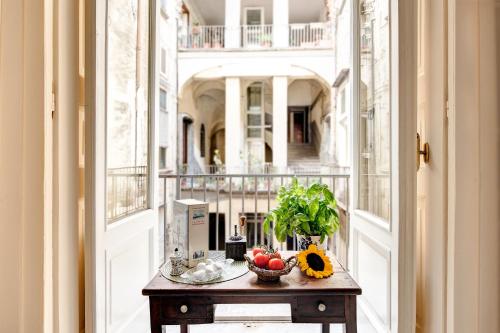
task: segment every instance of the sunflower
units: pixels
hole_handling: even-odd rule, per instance
[[[328,256],[325,255],[324,251],[318,249],[316,245],[312,244],[307,248],[309,249],[299,252],[297,256],[298,260],[298,264],[302,272],[309,276],[317,278],[323,278],[331,276],[333,273],[333,267],[330,260]]]

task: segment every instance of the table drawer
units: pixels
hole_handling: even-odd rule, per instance
[[[205,323],[206,322],[211,322],[213,319],[213,305],[207,303],[202,300],[198,300],[195,298],[162,298],[161,313],[161,317],[166,320],[171,319],[179,320],[180,319],[206,319]]]
[[[302,296],[297,298],[297,317],[318,318],[345,318],[345,296],[330,296],[326,297],[318,296]]]

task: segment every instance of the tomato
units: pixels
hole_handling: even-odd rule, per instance
[[[266,268],[267,265],[269,261],[269,256],[263,253],[257,253],[257,254],[254,259],[254,263],[257,267],[262,268]]]
[[[282,259],[276,258],[274,258],[269,260],[268,266],[270,270],[280,270],[284,269],[285,265]]]
[[[276,258],[281,259],[281,254],[277,251],[279,250],[270,250],[266,253],[269,255],[270,259]]]
[[[261,247],[254,247],[252,251],[252,253],[254,257],[259,253],[260,253],[264,254],[266,251],[267,250]]]

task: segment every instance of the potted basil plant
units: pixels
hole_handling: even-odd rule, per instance
[[[326,246],[328,237],[333,235],[339,228],[339,220],[336,202],[333,193],[329,190],[327,185],[315,183],[307,188],[299,184],[295,177],[289,186],[282,186],[279,191],[277,196],[278,206],[269,212],[264,221],[264,232],[268,233],[272,222],[274,226],[274,230],[276,238],[279,242],[284,242],[288,236],[292,237],[295,231],[298,241],[299,250],[306,250],[310,244],[315,244],[318,248],[326,250]]]

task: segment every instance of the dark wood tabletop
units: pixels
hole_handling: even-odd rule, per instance
[[[321,279],[317,279],[304,275],[297,266],[287,275],[281,277],[279,282],[272,283],[259,281],[256,274],[250,272],[238,278],[232,280],[219,283],[200,285],[194,285],[178,283],[168,280],[159,273],[153,279],[142,291],[143,295],[148,296],[173,295],[179,294],[182,295],[201,294],[205,291],[214,294],[234,293],[251,294],[264,292],[276,294],[294,292],[308,295],[315,291],[323,293],[324,292],[333,291],[337,294],[348,294],[361,295],[361,289],[358,285],[339,263],[334,256],[330,255],[334,269],[334,273],[332,277]],[[293,255],[295,252],[287,251],[282,251],[282,257],[287,258]]]
[[[219,283],[200,285],[194,285],[178,283],[169,280],[158,273],[142,291],[143,295],[148,296],[150,301],[151,328],[153,333],[161,332],[161,325],[181,325],[181,332],[187,332],[189,324],[213,323],[213,304],[290,303],[292,312],[292,321],[298,323],[323,323],[323,332],[329,332],[329,323],[346,323],[346,332],[351,333],[356,332],[356,296],[361,294],[361,288],[345,270],[334,257],[330,254],[334,270],[333,276],[322,279],[317,279],[304,275],[297,266],[287,275],[281,277],[279,282],[263,282],[258,279],[256,274],[251,271],[240,277],[232,280]],[[282,257],[287,258],[295,254],[293,252],[282,251]]]

